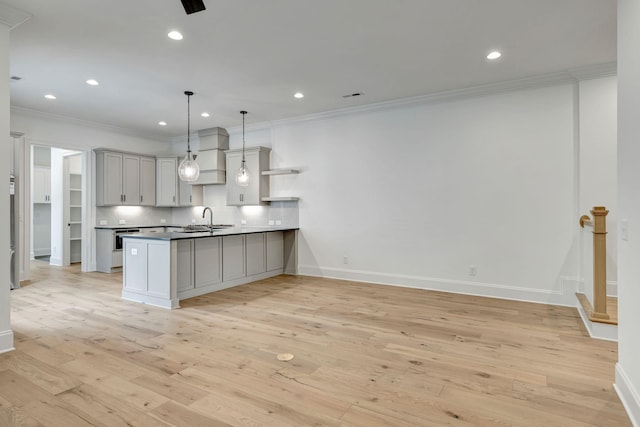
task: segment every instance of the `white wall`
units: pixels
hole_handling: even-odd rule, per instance
[[[579,197],[580,207],[580,214],[586,214],[590,215],[589,211],[595,206],[606,206],[609,211],[607,218],[607,271],[608,295],[617,295],[617,217],[618,213],[617,198],[617,77],[608,77],[581,81],[579,85],[580,90],[579,103],[580,127],[580,193]],[[593,262],[585,263],[587,268],[592,268]]]
[[[562,85],[428,105],[410,106],[381,111],[364,112],[341,117],[285,123],[272,128],[272,147],[277,156],[274,167],[301,167],[302,172],[284,185],[288,191],[300,196],[300,218],[301,236],[299,260],[301,273],[546,302],[575,305],[575,284],[578,273],[575,178],[574,85]],[[469,276],[470,265],[476,268],[477,276]],[[275,181],[274,194],[282,190]]]
[[[616,370],[616,388],[635,426],[640,426],[640,341],[638,337],[638,325],[640,325],[640,311],[638,307],[640,296],[640,169],[640,145],[638,141],[640,134],[640,121],[637,116],[640,109],[640,56],[637,51],[640,44],[640,3],[636,0],[618,0],[618,7],[618,202],[620,223],[628,220],[628,238],[622,235],[622,226],[618,243],[618,259],[619,361]]]
[[[9,29],[5,24],[0,24],[0,135],[5,135],[5,138],[9,138],[10,131],[9,120],[10,113],[9,106],[10,95],[9,90]],[[13,349],[13,334],[10,323],[9,256],[0,256],[0,353]],[[0,224],[4,224],[0,228],[0,242],[9,242],[9,191],[1,193],[4,201],[0,206]],[[5,180],[9,175],[11,158],[9,144],[5,142],[0,145],[0,177]],[[2,249],[7,253],[7,248]]]

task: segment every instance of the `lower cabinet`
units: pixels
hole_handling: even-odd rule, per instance
[[[222,283],[222,275],[221,262],[222,258],[221,241],[221,237],[213,237],[215,238],[194,239],[194,280],[195,288],[199,288],[211,285]]]
[[[123,298],[167,308],[177,308],[180,300],[194,297],[212,292],[281,274],[284,269],[286,244],[284,233],[278,231],[235,235],[173,240],[124,238],[124,252]]]
[[[258,233],[256,234],[248,234],[245,236],[246,246],[246,272],[247,276],[263,273],[266,271],[265,233]]]
[[[235,280],[246,276],[245,251],[245,235],[222,236],[223,258],[223,281]]]

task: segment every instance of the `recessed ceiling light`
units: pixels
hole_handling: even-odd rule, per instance
[[[300,92],[298,92],[294,94],[294,97],[298,99],[304,98],[304,94]]]
[[[174,30],[168,33],[168,37],[174,40],[181,40],[183,39],[183,35],[179,32]]]
[[[161,121],[157,123],[159,124],[158,125],[162,126],[166,126],[167,124],[166,122],[162,121]]]
[[[55,100],[56,98],[57,97],[52,94],[46,94],[44,97],[48,99]]]
[[[99,82],[94,79],[90,79],[86,81],[87,84],[92,86],[96,86],[99,85]]]
[[[200,114],[202,115],[201,116],[206,118],[211,116],[210,115],[208,112],[204,112]]]
[[[487,55],[487,59],[494,60],[500,58],[502,54],[498,51],[492,51]]]

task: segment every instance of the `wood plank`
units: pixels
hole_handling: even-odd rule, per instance
[[[12,319],[17,351],[0,355],[0,425],[96,425],[145,427],[199,425],[299,426],[303,425],[430,426],[562,425],[573,426],[631,426],[612,386],[617,344],[588,338],[576,309],[338,280],[283,275],[181,302],[182,309],[170,311],[121,300],[122,274],[82,273],[78,267],[54,267],[35,261],[30,284],[12,292]],[[275,359],[279,353],[293,353],[295,358],[287,363]]]

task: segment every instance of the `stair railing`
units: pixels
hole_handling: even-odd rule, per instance
[[[609,320],[610,316],[607,312],[606,271],[606,217],[609,212],[604,206],[594,206],[590,212],[593,217],[593,221],[587,214],[580,217],[580,226],[584,228],[585,224],[593,227],[593,310],[590,317],[594,320]],[[585,286],[590,285],[585,282]]]

